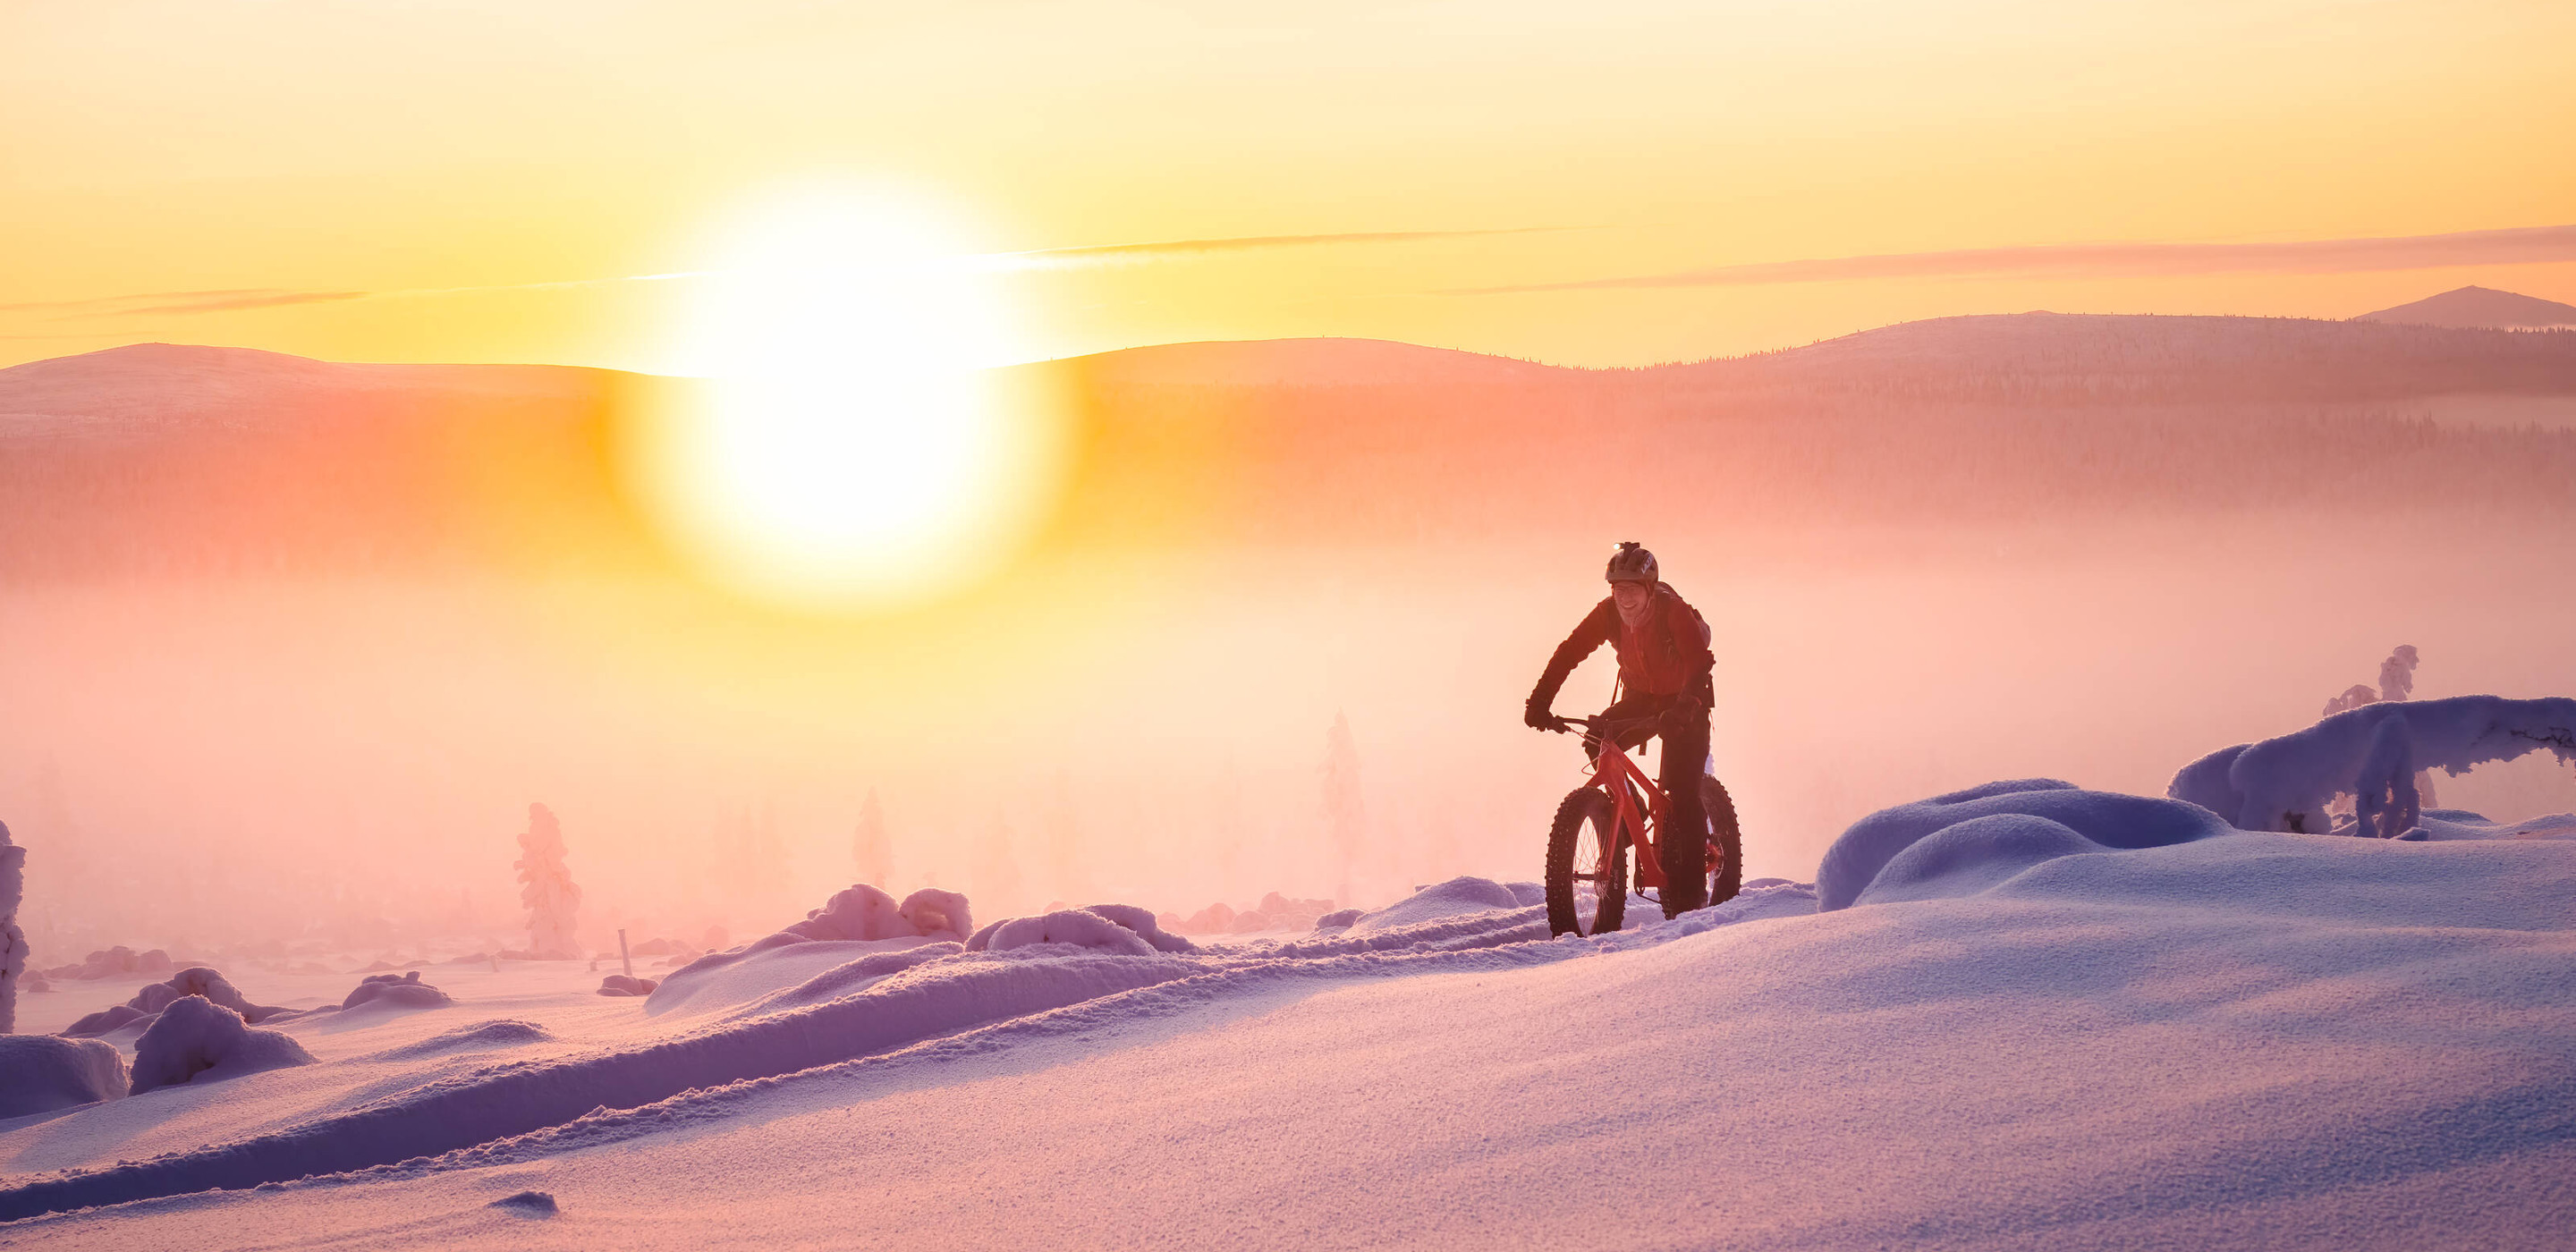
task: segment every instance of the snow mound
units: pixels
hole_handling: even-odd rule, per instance
[[[705,1028],[645,1044],[547,1061],[498,1062],[283,1130],[96,1171],[45,1177],[0,1190],[0,1221],[67,1208],[347,1171],[460,1149],[575,1121],[597,1109],[635,1109],[687,1091],[797,1072],[908,1045],[924,1039],[1193,977],[1206,968],[1184,956],[1112,957],[1086,952],[1067,955],[955,954],[825,1004]],[[300,1047],[276,1032],[246,1029],[230,1011],[193,999],[173,1005],[145,1038],[135,1066],[136,1093],[208,1072],[224,1078],[264,1064],[296,1063],[264,1052],[264,1035],[308,1062]]]
[[[654,979],[638,978],[621,974],[613,974],[605,977],[597,991],[598,995],[616,997],[630,997],[649,996],[659,985]]]
[[[120,945],[90,953],[84,961],[50,968],[44,971],[50,978],[70,980],[91,980],[137,974],[165,973],[174,967],[172,958],[162,949],[150,949],[139,953]]]
[[[832,896],[825,906],[810,912],[806,920],[787,927],[785,931],[809,940],[877,940],[921,934],[891,895],[873,886],[857,883]]]
[[[426,1009],[440,1007],[454,1003],[451,997],[435,986],[421,981],[420,971],[414,970],[400,975],[384,974],[368,976],[348,994],[340,1006],[343,1011],[371,1005],[392,1009]]]
[[[866,941],[801,940],[771,945],[766,940],[740,949],[703,956],[661,978],[648,996],[646,1012],[657,1016],[675,1012],[697,1013],[740,1008],[801,986],[870,956],[943,946],[931,939],[916,937]]]
[[[1462,876],[1422,889],[1402,901],[1361,915],[1349,924],[1348,934],[1357,935],[1389,930],[1421,923],[1501,910],[1515,910],[1527,907],[1513,889],[1488,879]]]
[[[964,895],[935,889],[916,890],[897,906],[886,892],[863,883],[838,892],[803,920],[739,948],[699,956],[641,991],[611,991],[604,985],[600,994],[648,995],[648,1013],[697,1012],[740,1007],[797,988],[867,955],[943,943],[963,943],[973,932],[970,906]]]
[[[137,1042],[129,1093],[139,1095],[158,1088],[193,1082],[202,1076],[220,1080],[269,1069],[314,1063],[315,1059],[291,1037],[277,1031],[252,1029],[238,1012],[198,996],[188,996],[168,1004]]]
[[[421,1040],[370,1054],[363,1059],[378,1061],[416,1060],[458,1052],[520,1046],[553,1040],[555,1036],[539,1024],[515,1019],[494,1019],[449,1031]]]
[[[128,1090],[128,1075],[122,1055],[115,1047],[102,1041],[37,1035],[0,1035],[0,1118],[17,1117],[124,1097]]]
[[[2204,807],[2179,801],[2084,790],[2057,780],[2033,779],[1995,782],[1876,812],[1847,829],[1827,851],[1819,866],[1815,889],[1821,913],[1857,904],[1879,876],[1912,847],[1951,827],[1989,816],[2012,815],[2040,819],[2076,837],[2076,843],[2029,824],[1986,825],[1941,841],[1902,867],[1903,881],[1890,883],[1891,898],[1916,899],[1984,890],[2043,860],[2085,851],[2160,847],[2231,833],[2231,827]]]
[[[978,930],[965,944],[965,951],[1000,951],[1043,944],[1065,945],[1118,955],[1152,955],[1159,952],[1190,953],[1200,950],[1192,941],[1164,930],[1150,911],[1133,905],[1105,904],[1051,912],[1041,916],[1006,919]]]
[[[758,998],[727,1016],[734,1018],[759,1016],[833,1001],[858,992],[886,978],[925,963],[963,952],[962,944],[926,942],[918,946],[872,954],[833,967],[794,986]]]
[[[200,998],[229,1009],[254,1025],[276,1017],[293,1015],[294,1010],[252,1003],[213,968],[198,966],[180,970],[165,982],[143,986],[124,1004],[84,1016],[60,1033],[68,1037],[92,1037],[137,1024],[149,1027],[152,1018],[183,998]]]
[[[1882,867],[1854,902],[1865,904],[1972,895],[2000,884],[2036,864],[2059,857],[2112,851],[2057,821],[2022,813],[1992,813],[1946,826],[1906,847]]]
[[[552,1193],[529,1190],[519,1192],[491,1202],[487,1207],[503,1210],[525,1216],[542,1218],[555,1216],[560,1209]]]
[[[2426,810],[2419,816],[2419,827],[2428,841],[2545,839],[2576,839],[2576,813],[2562,813],[2539,816],[2515,823],[2500,823],[2472,811],[2453,809]]]
[[[913,927],[913,933],[928,939],[962,942],[975,931],[967,898],[957,893],[925,888],[915,891],[906,897],[899,909],[902,918]]]
[[[2213,752],[2178,771],[2167,791],[2172,798],[2207,807],[2242,829],[2326,831],[2325,812],[2337,794],[2355,795],[2361,811],[2360,833],[2392,837],[2412,828],[2420,817],[2414,772],[2438,767],[2455,776],[2479,764],[2511,760],[2545,747],[2565,762],[2576,763],[2576,698],[2514,700],[2484,694],[2433,700],[2374,703],[2329,716],[2300,732]]]

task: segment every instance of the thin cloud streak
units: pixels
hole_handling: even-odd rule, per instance
[[[1219,238],[1073,247],[995,254],[977,259],[1005,264],[1021,260],[1034,269],[1069,263],[1148,260],[1208,253],[1335,245],[1427,242],[1557,232],[1595,228],[1546,226],[1542,227],[1445,231],[1369,232]]]
[[[0,312],[50,313],[58,320],[205,314],[338,301],[428,297],[518,291],[564,290],[626,283],[657,282],[722,276],[727,270],[696,270],[510,284],[361,291],[302,291],[262,289],[152,293],[69,301],[0,304]],[[1370,232],[1219,238],[1082,246],[954,257],[944,262],[972,270],[999,271],[1045,270],[1170,259],[1200,254],[1321,246],[1427,242],[1541,233],[1595,228],[1549,226],[1455,231]]]
[[[2416,236],[2254,243],[2126,243],[2029,246],[1800,260],[1714,267],[1663,274],[1449,290],[1443,295],[1487,295],[1582,290],[1755,285],[1895,278],[2009,276],[2096,278],[2226,273],[2302,274],[2379,271],[2576,260],[2576,224]]]
[[[362,299],[375,294],[361,291],[315,291],[311,292],[277,292],[204,299],[182,300],[121,310],[119,316],[194,314],[255,309]]]
[[[151,293],[76,300],[0,304],[0,313],[15,312],[53,313],[57,320],[85,317],[108,317],[154,313],[222,311],[239,308],[256,308],[357,298],[370,294],[363,292],[315,292],[280,289],[229,289]]]

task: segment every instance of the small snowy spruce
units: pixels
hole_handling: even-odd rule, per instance
[[[867,793],[861,809],[853,847],[858,882],[884,887],[891,884],[893,878],[892,849],[877,791],[872,786]]]
[[[515,862],[523,905],[528,909],[533,955],[542,958],[569,958],[579,955],[574,926],[582,891],[573,883],[565,862],[566,852],[556,817],[544,804],[530,804],[528,831],[518,836],[523,855]]]
[[[1353,873],[1365,826],[1358,752],[1346,715],[1338,711],[1327,736],[1325,759],[1321,766],[1323,812],[1336,859],[1336,902],[1348,902],[1354,896]]]

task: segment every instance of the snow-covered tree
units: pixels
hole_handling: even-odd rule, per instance
[[[14,844],[5,823],[0,823],[0,1035],[14,1031],[14,1014],[19,983],[27,963],[28,949],[25,936],[15,917],[23,898],[23,876],[25,850]]]
[[[890,891],[893,884],[892,850],[877,791],[871,786],[865,797],[854,839],[857,881]]]
[[[2190,764],[2177,774],[2167,794],[2211,809],[2242,830],[2321,830],[2316,819],[2339,794],[2358,797],[2356,833],[2395,835],[2412,826],[2426,803],[2416,780],[2435,767],[2455,776],[2483,763],[2511,760],[2542,749],[2576,765],[2576,698],[2514,699],[2474,694],[2427,701],[2376,702],[2329,717],[2304,730],[2269,740],[2222,749]]]
[[[1092,874],[1083,854],[1079,816],[1072,796],[1068,777],[1059,770],[1042,815],[1049,879],[1045,890],[1057,897],[1081,903],[1094,895]]]
[[[2420,660],[2418,651],[2414,646],[2401,644],[2381,663],[2379,687],[2375,689],[2367,684],[2356,684],[2327,703],[2320,717],[2331,717],[2344,712],[2382,702],[2404,701],[2410,698]],[[2417,771],[2412,780],[2410,805],[2432,806],[2436,801],[2430,771]],[[2339,815],[2344,812],[2343,803],[2339,798],[2328,811]],[[2365,809],[2372,802],[2370,797],[2356,793],[2357,802]],[[2379,799],[2391,802],[2394,793],[2382,789]]]
[[[542,958],[571,958],[581,951],[575,936],[576,915],[582,892],[572,881],[566,862],[566,850],[555,815],[542,803],[529,805],[529,830],[518,837],[523,853],[516,863],[523,905],[528,909],[532,954]]]
[[[1353,898],[1353,876],[1365,825],[1358,752],[1346,716],[1338,710],[1327,737],[1325,758],[1321,766],[1323,814],[1336,857],[1336,901],[1347,906]]]
[[[1023,877],[1015,849],[1013,832],[998,809],[974,848],[971,869],[973,896],[999,911],[1018,907],[1023,893]]]

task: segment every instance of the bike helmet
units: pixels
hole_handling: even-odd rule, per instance
[[[1654,555],[1636,542],[1622,542],[1607,564],[1605,580],[1611,583],[1630,581],[1652,585],[1659,582],[1658,566]]]

